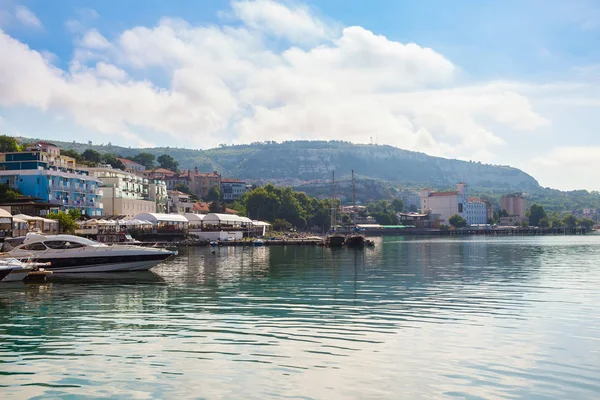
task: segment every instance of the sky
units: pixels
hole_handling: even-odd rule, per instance
[[[57,140],[116,144],[134,147],[168,146],[204,149],[220,145],[270,140],[344,140],[360,143],[385,144],[438,156],[514,166],[534,176],[544,186],[567,190],[577,189],[600,190],[600,135],[596,134],[600,125],[600,0],[482,0],[478,1],[346,0],[275,1],[271,0],[195,1],[169,0],[88,1],[0,0],[0,133]]]

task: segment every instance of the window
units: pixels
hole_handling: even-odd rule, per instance
[[[463,205],[462,203],[458,203],[458,212],[461,213],[463,212]]]
[[[34,243],[32,244],[21,247],[25,250],[38,251],[46,251],[47,249],[45,245],[41,243]]]
[[[71,249],[85,247],[85,245],[80,243],[71,242],[65,241],[47,241],[43,243],[49,248],[54,249]]]

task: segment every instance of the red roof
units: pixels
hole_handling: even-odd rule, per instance
[[[153,174],[173,175],[175,175],[175,172],[168,170],[164,168],[156,168],[156,169],[149,171],[148,172],[148,173]]]
[[[437,196],[435,197],[449,196],[453,196],[458,194],[460,192],[456,191],[449,191],[447,192],[434,192],[430,193],[429,197]]]
[[[209,207],[211,203],[205,202],[197,202],[193,204],[194,211],[200,213],[210,213]],[[225,213],[228,214],[239,214],[239,212],[235,210],[228,208],[226,208]]]
[[[122,158],[116,158],[124,164],[131,164],[142,165],[136,162],[128,159]]]

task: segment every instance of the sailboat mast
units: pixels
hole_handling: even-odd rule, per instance
[[[354,174],[354,170],[352,170],[352,187],[353,205],[353,222],[356,227],[356,204],[355,187]]]
[[[335,213],[335,171],[332,171],[332,193],[331,212],[331,219],[330,224],[332,228],[335,226],[335,218],[336,220]]]

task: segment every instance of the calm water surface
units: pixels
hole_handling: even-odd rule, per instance
[[[552,237],[425,239],[384,238],[372,249],[360,250],[301,247],[245,248],[189,249],[151,273],[109,274],[73,279],[57,279],[43,285],[0,286],[0,397],[22,398],[227,398],[361,399],[400,398],[600,398],[600,236]]]

